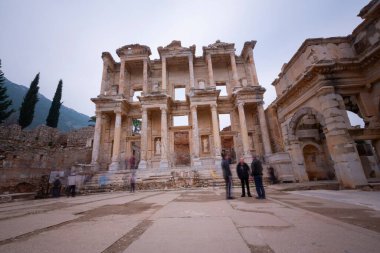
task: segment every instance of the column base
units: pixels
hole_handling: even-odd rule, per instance
[[[250,166],[253,160],[252,155],[250,153],[246,153],[245,155],[244,153],[244,159],[245,163],[246,163]],[[238,158],[237,161],[238,163]]]
[[[120,170],[120,162],[118,161],[113,161],[109,166],[109,170],[111,171],[115,171]]]
[[[222,169],[221,165],[222,159],[219,155],[219,157],[216,157],[214,158],[215,162],[215,167],[217,170],[221,170]]]
[[[161,160],[160,163],[160,170],[168,170],[169,169],[169,165],[168,160]]]
[[[139,170],[146,170],[147,168],[147,161],[143,160],[140,160],[138,167]]]
[[[93,169],[91,170],[95,171],[99,171],[100,170],[100,166],[98,162],[94,162],[93,164],[92,162]]]
[[[202,163],[199,157],[195,158],[193,158],[192,161],[193,162],[192,167],[194,170],[201,170],[202,168]]]

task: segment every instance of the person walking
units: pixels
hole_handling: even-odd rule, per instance
[[[66,193],[68,198],[71,194],[72,197],[75,197],[76,193],[76,175],[75,173],[71,173],[68,177],[68,189]]]
[[[57,198],[60,197],[61,188],[62,184],[60,179],[58,174],[57,176],[56,174],[55,179],[53,183],[52,194],[53,198]]]
[[[131,171],[134,171],[136,168],[136,159],[134,153],[133,153],[129,160],[129,167]]]
[[[135,190],[136,176],[134,170],[131,174],[130,179],[130,192],[133,193],[135,192]]]
[[[231,191],[232,191],[232,174],[230,168],[229,160],[229,156],[225,154],[224,153],[222,162],[221,164],[223,172],[223,176],[226,184],[226,199],[233,199]]]
[[[242,193],[241,197],[245,197],[245,188],[247,188],[247,191],[248,197],[252,197],[250,192],[249,183],[249,166],[244,162],[244,158],[242,157],[241,156],[240,161],[237,165],[236,170],[238,176],[241,182],[242,192]]]
[[[256,189],[258,196],[256,199],[264,199],[266,198],[262,180],[262,172],[263,170],[261,162],[255,157],[253,157],[253,160],[251,166],[252,171],[252,175],[254,179]]]

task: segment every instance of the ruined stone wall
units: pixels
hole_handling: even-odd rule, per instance
[[[63,134],[56,129],[45,126],[41,126],[33,130],[23,130],[18,126],[14,125],[9,127],[3,126],[0,127],[0,192],[7,191],[15,192],[36,190],[40,181],[42,175],[50,175],[50,171],[69,171],[74,164],[81,163],[90,163],[91,159],[92,142],[93,134],[93,127],[87,127]]]

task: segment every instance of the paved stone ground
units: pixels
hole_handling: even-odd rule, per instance
[[[235,200],[224,200],[224,189],[209,189],[150,192],[139,192],[132,194],[127,192],[109,193],[71,198],[65,198],[14,202],[0,204],[0,252],[123,252],[127,253],[138,252],[170,253],[175,252],[185,253],[190,252],[246,253],[281,252],[340,252],[344,253],[357,252],[380,252],[380,192],[340,191],[314,190],[310,191],[283,192],[267,188],[268,200],[259,200],[252,198],[240,198],[239,188],[234,189]]]

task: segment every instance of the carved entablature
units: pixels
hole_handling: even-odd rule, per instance
[[[157,49],[159,53],[160,57],[167,57],[184,56],[195,55],[195,51],[196,47],[195,45],[190,46],[189,48],[183,47],[182,48],[181,41],[173,40],[170,44],[165,47],[161,47],[161,46]]]
[[[211,101],[216,103],[218,96],[219,98],[220,90],[212,89],[191,89],[189,95],[189,96],[191,103],[196,102],[205,102],[207,103]]]
[[[145,56],[149,57],[151,55],[151,51],[149,47],[144,45],[136,44],[128,44],[130,45],[126,45],[116,50],[117,55],[121,58],[123,57],[128,58],[128,56]]]
[[[91,98],[91,99],[96,105],[96,111],[105,112],[110,112],[119,111],[123,114],[127,114],[129,110],[130,106],[129,102],[125,99],[106,97],[99,97],[97,98]]]
[[[240,88],[235,91],[232,96],[232,98],[235,104],[239,102],[245,102],[252,103],[252,102],[256,103],[261,102],[263,101],[263,97],[266,90],[266,89],[260,86],[248,86],[246,87]]]
[[[207,53],[212,54],[226,54],[231,52],[235,52],[235,50],[234,43],[228,43],[222,42],[219,40],[218,39],[215,43],[211,44],[206,47],[204,45],[203,50],[203,55],[205,56]]]
[[[154,95],[148,94],[144,96],[139,96],[138,98],[142,106],[152,108],[161,107],[159,106],[164,106],[172,104],[171,98],[165,94],[161,94],[155,94]]]

